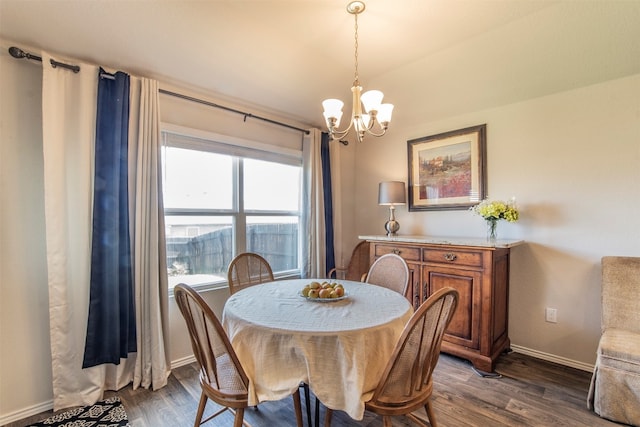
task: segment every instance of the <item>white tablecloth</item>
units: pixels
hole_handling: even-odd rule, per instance
[[[225,304],[222,322],[250,380],[249,393],[249,404],[254,405],[261,401],[283,399],[297,389],[301,381],[308,383],[312,391],[326,406],[336,410],[343,410],[356,420],[363,419],[365,401],[369,400],[399,337],[413,310],[406,298],[396,292],[377,286],[359,282],[341,281],[348,295],[345,300],[329,302],[308,301],[297,294],[313,278],[271,282],[245,289],[232,295]]]

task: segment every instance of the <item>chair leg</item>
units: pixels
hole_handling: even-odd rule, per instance
[[[305,395],[305,399],[307,418],[308,425],[311,427],[313,425],[312,423],[310,393],[310,392],[308,384],[304,383],[302,385]]]
[[[327,407],[326,410],[325,414],[325,418],[324,427],[329,427],[331,426],[332,412],[333,412],[332,409],[331,409]]]
[[[234,427],[243,427],[244,415],[244,408],[238,408],[235,410]]]
[[[203,391],[201,394],[196,416],[194,424],[194,427],[198,427],[201,423],[202,418],[206,404],[207,400],[207,397]]]
[[[432,427],[437,427],[437,425],[430,399],[429,401],[428,399],[425,405],[425,408],[429,422],[431,426]]]
[[[300,397],[299,390],[296,390],[292,395],[294,403],[294,408],[296,419],[296,423],[297,427],[303,427],[303,423],[301,407],[301,401]]]
[[[383,418],[383,427],[392,427],[392,420],[391,416],[384,415],[382,418]]]

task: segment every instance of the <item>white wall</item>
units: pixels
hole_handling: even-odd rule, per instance
[[[344,216],[356,219],[354,228],[347,228],[345,254],[349,254],[358,235],[383,234],[389,209],[377,205],[377,185],[384,180],[407,180],[407,140],[485,123],[487,130],[488,197],[501,199],[516,196],[521,210],[521,220],[514,224],[503,222],[499,224],[499,237],[525,240],[526,244],[512,251],[509,325],[512,344],[539,356],[585,369],[593,365],[600,332],[600,258],[605,255],[640,256],[640,91],[640,74],[571,91],[435,122],[403,123],[401,115],[395,118],[391,130],[384,138],[370,138],[359,144],[351,144],[345,149],[356,151],[351,164],[343,164],[342,173],[353,177],[353,187],[342,189],[345,199],[355,196],[353,211]],[[449,211],[409,212],[405,205],[396,209],[396,217],[401,225],[400,234],[414,234],[485,237],[485,227],[482,219],[465,210]],[[544,321],[545,306],[558,309],[558,323],[552,324]],[[416,99],[413,105],[403,105],[404,109],[421,109],[420,100]]]
[[[33,407],[45,409],[52,397],[48,299],[44,231],[43,169],[41,115],[41,70],[37,65],[22,63],[11,58],[3,47],[0,56],[0,309],[0,424],[3,424],[2,415],[16,410]]]

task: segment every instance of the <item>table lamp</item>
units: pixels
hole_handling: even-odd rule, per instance
[[[379,192],[378,201],[379,205],[389,205],[390,214],[389,219],[385,224],[385,228],[387,232],[387,236],[395,236],[400,227],[399,223],[395,219],[394,210],[395,212],[395,205],[403,205],[406,203],[405,190],[405,183],[398,181],[388,181],[379,183]]]

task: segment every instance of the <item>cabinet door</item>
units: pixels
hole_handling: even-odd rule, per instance
[[[427,296],[444,287],[450,287],[456,289],[459,294],[458,306],[445,335],[444,340],[454,344],[477,350],[480,346],[481,302],[481,283],[482,277],[480,271],[466,270],[441,266],[425,265],[423,269],[423,280],[426,286]]]

